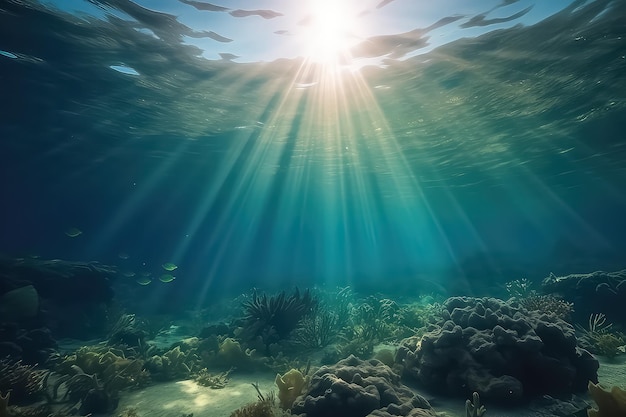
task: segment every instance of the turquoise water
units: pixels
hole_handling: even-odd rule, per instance
[[[435,416],[422,394],[436,410],[462,416],[466,399],[478,392],[494,415],[586,415],[588,381],[624,387],[626,267],[626,4],[625,0],[566,1],[324,1],[204,2],[193,0],[0,0],[0,372],[0,415],[47,415],[58,409],[69,415],[171,415],[226,416],[257,399],[251,380],[264,392],[281,388],[274,378],[293,369],[303,371],[299,397],[278,401],[301,416],[362,417],[390,406]],[[350,393],[335,407],[323,407],[347,383]],[[273,405],[273,416],[290,415],[264,399],[259,406]],[[12,377],[35,372],[34,379]],[[29,392],[28,380],[40,384]],[[378,378],[375,390],[368,375]]]
[[[616,1],[533,3],[518,2],[465,4],[450,2],[426,11],[400,1],[355,5],[346,16],[357,18],[354,28],[344,19],[347,42],[334,56],[319,57],[298,30],[312,27],[305,8],[276,2],[254,11],[241,4],[205,5],[195,2],[147,2],[141,5],[121,0],[99,2],[3,2],[0,40],[3,108],[0,116],[3,196],[0,247],[4,253],[121,264],[130,271],[157,270],[164,261],[178,264],[181,275],[176,287],[184,298],[225,290],[236,293],[250,287],[324,284],[401,290],[425,284],[465,293],[505,278],[544,278],[549,272],[566,273],[623,267],[626,226],[624,112],[625,82],[624,3]],[[71,227],[83,232],[76,237],[66,236]]]

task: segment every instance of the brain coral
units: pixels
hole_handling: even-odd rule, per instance
[[[400,383],[400,376],[395,373],[387,366],[375,359],[363,361],[352,355],[332,366],[323,366],[313,374],[308,391],[296,400],[292,409],[292,413],[301,417],[382,417],[398,416],[423,417],[435,417],[435,413],[426,400]]]
[[[574,330],[572,326],[558,317],[537,311],[529,312],[515,301],[507,302],[493,298],[452,297],[445,302],[441,320],[421,338],[413,337],[404,340],[395,359],[403,365],[405,375],[411,376],[433,391],[468,397],[473,392],[478,392],[482,398],[497,402],[515,403],[539,395],[547,394],[556,396],[585,391],[588,381],[597,382],[598,362],[585,350],[578,348]]]

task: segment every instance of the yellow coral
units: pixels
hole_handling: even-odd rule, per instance
[[[298,369],[292,369],[283,375],[277,374],[275,380],[275,382],[279,389],[278,396],[281,408],[286,410],[291,408],[296,398],[303,393],[304,389],[308,386],[310,378],[309,376],[304,377]]]
[[[598,384],[594,384],[590,381],[588,385],[589,393],[596,403],[599,409],[592,409],[588,410],[588,417],[626,417],[626,391],[615,386],[609,391],[604,389]]]

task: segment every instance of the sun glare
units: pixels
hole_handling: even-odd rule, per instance
[[[349,59],[349,48],[356,42],[356,9],[351,0],[312,0],[309,4],[309,12],[306,22],[304,31],[306,54],[307,58],[313,62],[326,64],[333,63],[347,63]]]

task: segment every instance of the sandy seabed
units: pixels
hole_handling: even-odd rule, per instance
[[[274,383],[275,374],[269,373],[256,373],[252,374],[231,375],[228,383],[224,389],[213,389],[199,385],[191,380],[155,384],[144,389],[123,393],[117,410],[111,416],[118,416],[130,409],[134,409],[139,417],[185,417],[191,414],[195,417],[228,417],[237,409],[247,404],[257,401],[257,392],[251,383],[258,383],[259,388],[263,394],[277,389]],[[623,386],[626,381],[626,356],[622,356],[612,360],[600,359],[601,364],[599,372],[600,383],[606,387],[617,385]],[[434,408],[444,416],[464,416],[464,402],[457,399],[439,398],[417,390],[422,395],[430,401]],[[524,408],[512,410],[489,409],[491,415],[496,415],[500,417],[523,417],[535,415],[536,411],[530,411]]]

